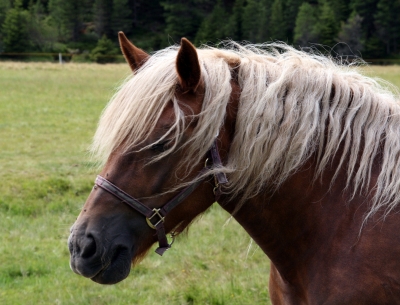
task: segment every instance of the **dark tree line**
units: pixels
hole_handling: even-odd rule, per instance
[[[397,58],[399,54],[400,32],[400,0],[220,0],[214,1],[206,0],[38,0],[0,0],[0,52],[90,52],[91,59],[99,62],[98,54],[117,54],[117,32],[121,30],[137,45],[149,51],[159,49],[179,41],[181,37],[186,37],[198,45],[204,43],[214,43],[227,38],[239,41],[262,42],[278,40],[302,47],[312,44],[320,44],[341,54],[352,54],[361,55],[366,58]]]

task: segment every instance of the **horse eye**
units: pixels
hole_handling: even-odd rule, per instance
[[[168,146],[168,141],[164,141],[166,142],[162,142],[154,144],[151,146],[151,150],[157,152],[161,152],[159,153],[166,151],[168,149],[167,144]]]

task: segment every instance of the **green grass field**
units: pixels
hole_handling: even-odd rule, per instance
[[[102,286],[75,274],[69,269],[69,256],[67,241],[69,230],[90,191],[97,171],[90,159],[87,150],[100,113],[118,85],[130,73],[126,65],[97,65],[73,64],[63,65],[40,63],[0,63],[0,288],[0,304],[210,304],[269,304],[268,287],[269,262],[267,258],[235,221],[218,206],[214,206],[192,226],[187,237],[179,237],[172,250],[161,257],[152,252],[134,269],[126,280],[114,286]],[[380,76],[400,86],[400,66],[370,67],[366,69],[369,75]]]

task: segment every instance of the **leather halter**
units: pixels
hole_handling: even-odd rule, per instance
[[[169,245],[166,235],[164,225],[164,219],[170,211],[182,202],[204,181],[205,177],[202,179],[195,179],[194,183],[186,187],[173,198],[160,208],[151,209],[113,184],[109,181],[101,176],[97,176],[95,183],[95,187],[97,186],[103,189],[118,198],[131,207],[146,217],[147,224],[152,228],[156,230],[159,242],[159,246],[155,252],[160,255],[164,255],[162,254],[171,247],[173,240]],[[207,165],[208,158],[204,167],[197,176],[198,177],[204,176],[205,173],[213,168],[222,166],[221,159],[218,150],[216,140],[215,140],[208,154],[210,155],[212,163]],[[228,182],[225,173],[220,172],[215,174],[214,173],[215,186],[213,191],[217,201],[221,194],[220,186]],[[174,235],[170,235],[174,238]]]

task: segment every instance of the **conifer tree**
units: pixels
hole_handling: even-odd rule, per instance
[[[93,12],[94,0],[81,0],[80,3],[80,17],[82,21],[86,23],[90,23],[93,22]]]
[[[392,52],[397,52],[400,38],[400,20],[399,16],[400,6],[400,2],[391,0],[380,0],[377,5],[377,10],[374,15],[376,31],[377,36],[381,39],[384,44],[386,48],[386,55],[388,55]]]
[[[363,49],[362,32],[362,28],[361,26],[362,22],[362,18],[355,12],[353,12],[346,22],[341,22],[341,29],[338,35],[337,42],[339,43],[336,49],[339,54],[346,55],[351,55],[356,54],[358,57]]]
[[[111,19],[111,28],[113,32],[113,35],[117,36],[118,31],[122,31],[126,33],[128,35],[132,28],[132,13],[129,6],[128,0],[113,0],[113,3]]]
[[[104,35],[103,35],[101,39],[99,39],[97,44],[95,48],[91,51],[90,55],[90,59],[98,63],[107,63],[116,61],[114,56],[118,54],[118,50],[115,46],[113,42]]]
[[[299,10],[296,19],[294,33],[294,43],[299,45],[303,47],[308,45],[310,43],[316,43],[318,39],[318,34],[317,30],[316,25],[318,21],[317,14],[317,9],[305,1],[299,8]]]
[[[258,39],[259,34],[260,8],[260,0],[247,0],[247,4],[244,8],[243,12],[242,35],[242,39],[248,41],[255,43]]]
[[[1,26],[4,22],[7,11],[11,8],[11,5],[10,0],[0,0],[0,24]]]
[[[286,32],[287,38],[289,42],[293,42],[294,36],[294,31],[296,20],[300,5],[303,3],[303,0],[287,0],[283,3],[285,3],[284,8],[284,15],[286,28]]]
[[[61,0],[49,0],[49,8],[50,14],[52,18],[52,22],[57,29],[58,34],[60,41],[71,41],[75,42],[78,41],[81,35],[83,27],[82,12],[82,1],[78,0],[71,0],[67,1]]]
[[[329,3],[331,7],[334,12],[335,17],[338,24],[343,21],[344,23],[350,16],[351,10],[350,1],[346,0],[330,0]]]
[[[16,0],[13,8],[9,9],[6,14],[4,22],[1,29],[4,51],[7,52],[26,52],[29,45],[28,40],[27,24],[28,18],[28,12],[23,9],[21,0]]]
[[[235,0],[232,10],[232,12],[228,21],[228,24],[226,28],[226,35],[236,41],[241,41],[243,38],[243,30],[242,28],[243,22],[244,0]]]
[[[375,16],[374,16],[377,11],[377,5],[380,0],[352,0],[351,4],[351,8],[359,14],[362,19],[362,35],[364,42],[364,49],[363,56],[370,57],[377,57],[382,56],[382,43],[378,37],[376,32],[375,21]]]
[[[95,26],[95,30],[98,36],[101,37],[104,35],[110,37],[112,36],[111,19],[113,0],[95,0],[94,3],[93,9]]]
[[[338,25],[335,17],[334,12],[327,0],[320,0],[319,5],[320,14],[319,19],[317,25],[317,30],[319,38],[319,43],[324,44],[322,45],[333,47],[336,42],[335,38],[337,37],[338,31]]]
[[[334,47],[338,41],[345,41],[355,53],[362,49],[362,55],[367,58],[398,56],[400,40],[400,0],[209,0],[31,0],[0,0],[0,51],[4,51],[6,44],[8,49],[51,51],[52,45],[62,48],[68,47],[78,49],[92,49],[96,41],[105,34],[115,42],[116,32],[121,30],[133,37],[136,43],[148,50],[154,50],[179,41],[181,37],[186,37],[198,43],[211,41],[216,42],[220,39],[230,38],[237,41],[246,40],[257,43],[272,40],[280,40],[304,46],[308,43],[318,43]],[[18,44],[16,37],[22,37],[24,32],[26,40],[20,39]],[[14,29],[12,25],[19,23],[18,27]],[[358,13],[349,14],[353,11]]]
[[[217,40],[221,40],[226,38],[226,21],[228,17],[223,4],[222,0],[218,0],[213,10],[203,21],[197,33],[195,40],[196,44],[206,43],[210,41],[215,43]]]
[[[57,35],[56,28],[51,26],[48,22],[48,18],[46,18],[46,13],[45,8],[39,0],[35,3],[31,0],[29,7],[29,16],[27,26],[27,30],[30,42],[33,50],[38,50],[44,52],[49,52],[53,51],[53,46],[57,39]]]
[[[377,5],[379,1],[380,0],[352,0],[351,3],[351,9],[355,11],[363,18],[362,25],[364,34],[366,39],[367,39],[372,36],[375,30],[375,26],[374,24],[375,20],[374,15],[377,10]]]
[[[265,42],[271,40],[269,24],[271,13],[271,11],[273,0],[260,0],[260,5],[258,17],[259,18],[258,25],[259,29],[258,30],[258,42]]]
[[[82,2],[79,0],[70,0],[66,1],[62,1],[63,5],[64,15],[64,19],[65,25],[69,34],[70,34],[71,40],[75,42],[78,41],[81,35],[83,26],[82,15]]]
[[[166,25],[165,30],[166,35],[170,38],[175,42],[179,42],[182,36],[192,40],[195,38],[198,29],[202,21],[202,15],[199,9],[197,8],[195,0],[189,0],[184,2],[177,0],[166,0],[161,3],[164,9]]]
[[[286,29],[286,25],[284,16],[282,0],[274,0],[274,1],[271,8],[270,29],[271,37],[274,41],[275,40],[287,41]]]
[[[165,13],[162,5],[163,1],[157,0],[130,0],[130,9],[133,15],[131,16],[134,28],[144,28],[145,30],[154,31],[162,30],[164,26]]]
[[[3,24],[8,10],[10,9],[11,5],[10,1],[8,0],[0,0],[0,52],[4,52],[4,48],[2,36],[2,31],[1,29]]]
[[[49,21],[53,26],[56,30],[58,36],[58,40],[62,42],[62,38],[64,35],[65,29],[63,21],[63,10],[61,4],[62,0],[49,0],[48,6],[50,21]]]

